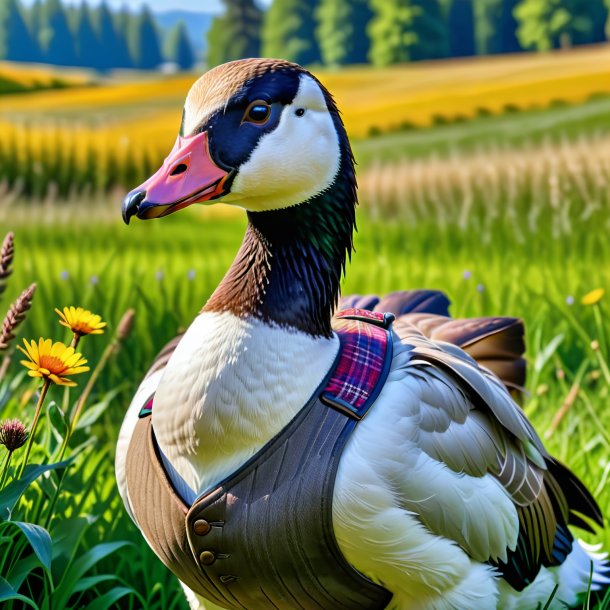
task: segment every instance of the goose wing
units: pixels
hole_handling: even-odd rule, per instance
[[[518,535],[512,539],[494,536],[489,515],[472,515],[461,520],[447,514],[448,507],[432,501],[409,505],[431,531],[456,540],[475,560],[492,562],[514,588],[521,590],[535,578],[541,567],[561,564],[571,549],[573,540],[568,524],[592,529],[584,517],[602,525],[600,509],[582,483],[566,468],[550,456],[520,407],[515,403],[500,380],[461,349],[452,344],[428,339],[406,319],[399,319],[394,326],[402,347],[409,350],[408,373],[417,390],[419,401],[417,443],[424,454],[452,471],[458,486],[460,477],[491,478],[512,503],[518,519]]]

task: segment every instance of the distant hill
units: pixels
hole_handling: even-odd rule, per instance
[[[161,28],[165,31],[170,30],[175,24],[181,20],[185,22],[190,39],[196,52],[200,55],[206,48],[206,34],[215,15],[208,13],[184,10],[170,10],[155,13],[156,19]]]

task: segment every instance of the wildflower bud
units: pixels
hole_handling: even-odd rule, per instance
[[[591,343],[591,349],[596,352],[599,351],[600,347],[599,342],[598,340],[593,340]]]
[[[128,338],[132,331],[135,319],[135,309],[128,309],[124,314],[119,323],[117,330],[117,337],[119,341],[123,341]]]
[[[559,368],[557,369],[556,370],[556,375],[557,379],[561,380],[565,379],[565,373],[563,369]]]
[[[0,251],[0,296],[5,290],[8,277],[12,274],[12,263],[14,256],[14,237],[12,232],[9,232],[4,239]]]
[[[547,393],[549,388],[548,389],[548,385],[544,384],[542,384],[537,388],[536,393],[539,396],[541,396]]]
[[[25,318],[26,312],[30,309],[34,293],[36,289],[36,284],[32,284],[28,289],[24,290],[14,303],[10,307],[4,319],[0,333],[0,351],[6,350],[15,336],[15,331]]]
[[[28,438],[29,434],[24,425],[20,420],[16,419],[7,420],[0,424],[0,445],[5,445],[9,452],[12,452],[24,445]]]
[[[592,381],[596,381],[600,379],[601,375],[601,371],[599,370],[592,370],[589,375],[589,379]]]

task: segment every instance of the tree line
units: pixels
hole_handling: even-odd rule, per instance
[[[274,0],[268,10],[262,11],[253,0],[224,0],[225,12],[213,20],[208,36],[208,64],[213,65],[248,56],[282,57],[302,64],[323,64],[332,66],[369,62],[379,67],[401,62],[517,52],[526,50],[543,51],[606,41],[608,37],[608,17],[610,0]]]
[[[42,62],[57,65],[93,68],[102,71],[123,68],[150,70],[167,61],[175,63],[182,69],[190,69],[195,62],[195,56],[183,22],[179,22],[163,39],[153,14],[145,4],[138,13],[131,13],[126,7],[117,12],[111,10],[105,2],[92,9],[85,0],[77,7],[62,4],[61,0],[37,0],[27,9],[17,0],[0,0],[0,59],[21,62]]]

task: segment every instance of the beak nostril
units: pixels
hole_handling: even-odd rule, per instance
[[[180,163],[171,171],[170,176],[173,176],[181,174],[185,172],[188,168],[188,166],[184,163]]]

